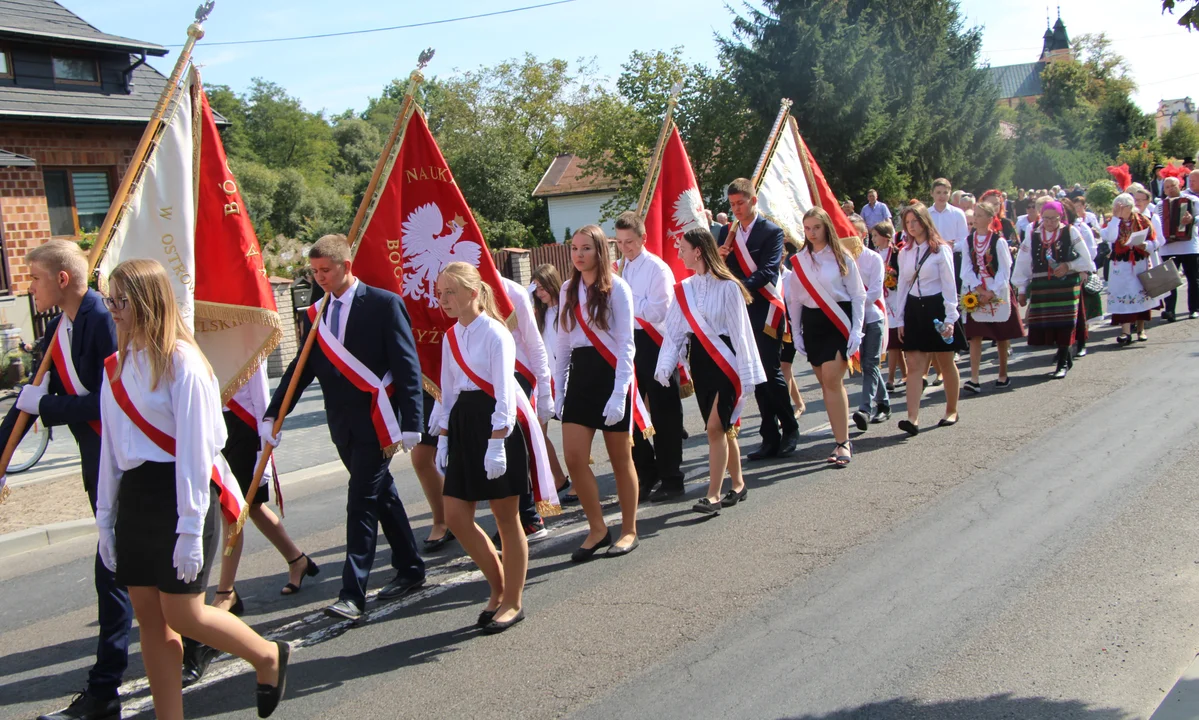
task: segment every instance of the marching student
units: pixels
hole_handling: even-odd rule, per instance
[[[671,306],[666,319],[662,348],[654,373],[659,386],[669,387],[676,364],[689,351],[696,401],[704,418],[709,445],[709,487],[706,495],[692,507],[700,514],[717,515],[722,507],[730,507],[747,499],[747,489],[742,474],[737,432],[745,399],[756,385],[765,378],[747,308],[752,298],[719,255],[714,237],[706,230],[694,229],[686,232],[678,242],[678,253],[685,266],[695,273],[674,287],[676,301]],[[726,468],[731,482],[729,492],[722,497],[721,492]]]
[[[883,221],[871,228],[871,235],[874,246],[884,264],[883,299],[886,310],[887,340],[887,352],[888,377],[885,388],[889,394],[904,388],[906,383],[907,370],[895,318],[903,312],[903,298],[898,297],[898,263],[899,253],[904,246],[902,241],[895,238],[895,229],[890,221]],[[885,413],[880,412],[872,422],[882,422],[890,418],[890,409],[888,405]]]
[[[1012,284],[1017,292],[1020,305],[1027,305],[1028,346],[1057,346],[1057,366],[1051,377],[1064,379],[1073,364],[1070,349],[1075,340],[1082,274],[1095,271],[1095,266],[1080,234],[1074,228],[1062,224],[1063,210],[1057,201],[1047,201],[1040,207],[1041,223],[1030,227],[1021,244],[1012,273]]]
[[[757,196],[752,181],[740,177],[729,184],[727,191],[728,201],[737,221],[735,226],[726,226],[718,237],[719,252],[733,274],[742,282],[753,298],[749,311],[760,356],[767,380],[754,389],[759,410],[761,445],[746,456],[751,460],[790,456],[798,445],[799,433],[786,382],[781,371],[782,323],[786,310],[780,285],[779,268],[783,258],[785,240],[782,228],[757,213]]]
[[[395,578],[378,592],[379,599],[392,599],[423,586],[426,566],[417,551],[412,530],[389,469],[389,458],[400,445],[409,450],[420,442],[423,414],[421,372],[408,314],[400,298],[393,293],[366,285],[353,277],[349,246],[344,235],[325,235],[307,253],[316,281],[329,295],[323,315],[317,319],[318,305],[308,308],[317,340],[299,377],[292,407],[312,381],[319,378],[332,441],[349,475],[345,560],[339,600],[324,609],[327,615],[360,622],[365,608],[366,591],[380,526],[390,545]],[[261,438],[277,448],[283,434],[273,435],[274,419],[292,408],[281,408],[291,378],[297,371],[298,356],[286,369],[260,427]]]
[[[804,219],[805,247],[791,259],[793,274],[785,291],[791,299],[793,336],[798,352],[806,356],[822,388],[823,398],[836,444],[827,461],[839,469],[848,466],[852,458],[852,447],[848,437],[849,407],[843,380],[850,361],[857,354],[861,344],[866,292],[857,266],[843,245],[827,212],[817,207],[806,211]]]
[[[862,330],[861,353],[862,388],[858,410],[851,416],[859,431],[866,431],[871,423],[881,423],[890,417],[890,399],[879,366],[881,356],[886,353],[888,331],[886,323],[886,309],[883,298],[885,274],[885,265],[880,255],[863,244],[870,234],[862,217],[855,215],[848,218],[859,235],[840,239],[842,245],[856,263],[866,292]]]
[[[674,274],[663,260],[645,249],[645,227],[643,219],[634,211],[622,213],[615,221],[616,244],[623,256],[619,276],[628,284],[633,297],[635,354],[634,363],[638,391],[648,406],[654,431],[653,443],[634,427],[633,459],[639,482],[639,500],[659,502],[683,496],[685,492],[682,466],[682,446],[683,412],[677,372],[666,387],[659,385],[654,376],[665,329],[665,321],[673,302]]]
[[[1024,331],[1018,311],[1012,307],[1010,287],[1012,260],[1010,248],[999,223],[997,206],[988,201],[975,205],[972,230],[967,239],[967,256],[962,263],[961,284],[964,298],[974,298],[972,306],[964,303],[967,314],[965,333],[970,345],[970,363],[971,379],[963,385],[966,390],[975,394],[982,393],[982,388],[979,379],[983,339],[996,341],[998,353],[998,377],[995,384],[996,389],[1010,388],[1011,383],[1008,374],[1008,359],[1011,340],[1024,337]]]
[[[918,417],[923,387],[911,379],[924,377],[931,362],[937,362],[943,373],[946,402],[945,416],[939,421],[938,426],[952,426],[958,421],[959,375],[953,356],[955,349],[964,349],[966,344],[958,323],[958,300],[952,246],[940,237],[927,208],[921,203],[915,203],[901,211],[901,222],[905,230],[906,246],[899,254],[898,294],[903,304],[903,311],[897,318],[899,340],[903,343],[909,378],[907,385],[907,418],[899,422],[898,427],[913,437],[919,433]]]
[[[486,578],[492,592],[476,623],[486,634],[502,632],[525,619],[522,601],[528,563],[528,545],[520,508],[522,496],[532,494],[525,431],[537,432],[535,416],[527,418],[523,428],[517,417],[520,400],[531,414],[532,410],[517,381],[516,343],[496,311],[491,288],[483,282],[476,268],[460,261],[446,265],[436,282],[437,298],[444,313],[458,321],[443,338],[440,386],[443,398],[432,422],[438,433],[437,465],[445,474],[444,500],[449,524],[459,541]],[[494,544],[475,522],[476,503],[487,501],[499,529],[504,554],[501,562]]]
[[[127,586],[140,629],[142,653],[157,717],[169,720],[183,717],[181,675],[181,634],[245,660],[255,667],[258,682],[256,694],[259,717],[269,717],[284,694],[290,646],[265,640],[234,615],[204,604],[205,577],[221,541],[216,520],[218,509],[227,521],[234,522],[245,503],[219,452],[226,439],[217,380],[182,319],[165,269],[157,261],[141,259],[122,262],[110,275],[111,294],[106,301],[117,327],[119,351],[105,360],[105,372],[100,394],[103,426],[98,484],[97,521],[100,553],[106,567],[115,572],[118,583]]]
[[[627,283],[613,274],[607,239],[598,225],[587,225],[577,230],[571,240],[572,276],[562,287],[559,303],[559,329],[555,354],[554,382],[559,391],[556,414],[561,418],[565,458],[591,530],[571,558],[575,563],[590,560],[598,550],[607,547],[606,556],[623,556],[639,547],[636,520],[638,497],[638,479],[631,455],[631,427],[641,399],[632,391],[635,384],[632,294]],[[601,430],[615,477],[622,518],[621,535],[615,543],[604,521],[597,483],[590,466],[590,448],[596,431]]]
[[[558,303],[562,282],[556,268],[551,264],[543,264],[533,270],[532,280],[534,308],[538,328],[541,333],[552,378],[552,370],[555,366],[555,353],[558,329]],[[541,423],[549,455],[550,464],[561,504],[565,505],[579,502],[576,494],[564,492],[571,486],[569,478],[563,471],[554,446],[548,432],[548,421]]]
[[[21,410],[37,416],[48,427],[67,425],[79,448],[83,484],[94,514],[97,507],[97,483],[101,444],[100,395],[104,359],[116,351],[116,331],[100,294],[87,288],[87,258],[76,242],[55,239],[29,251],[26,256],[30,277],[29,290],[39,313],[59,307],[63,312],[50,322],[39,344],[43,353],[53,337],[58,339],[50,368],[41,385],[26,385],[0,426],[0,448],[8,442]],[[105,567],[98,552],[95,557],[93,581],[96,593],[99,636],[95,662],[88,675],[87,687],[65,709],[42,717],[51,720],[97,720],[120,714],[118,688],[127,665],[127,651],[133,612],[126,589],[117,583],[114,573]]]

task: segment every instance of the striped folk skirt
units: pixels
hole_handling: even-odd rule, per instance
[[[1028,344],[1032,346],[1046,346],[1067,347],[1075,342],[1075,333],[1079,314],[1080,292],[1080,277],[1076,274],[1071,274],[1061,279],[1043,276],[1034,278],[1029,285],[1029,306],[1026,318],[1028,329]]]

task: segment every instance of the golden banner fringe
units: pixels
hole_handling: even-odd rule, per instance
[[[681,384],[679,390],[680,398],[685,399],[695,395],[694,382],[686,382],[688,383]]]
[[[227,531],[224,552],[225,557],[231,556],[236,539],[243,529],[251,506],[247,503],[239,515],[238,519],[235,524],[229,527]]]
[[[544,500],[535,502],[537,511],[543,518],[552,516],[561,515],[563,512],[561,506],[547,501]]]
[[[402,443],[395,443],[383,448],[382,452],[385,458],[389,459],[396,455],[402,449]]]
[[[422,389],[436,400],[440,402],[441,395],[439,387],[426,375],[422,374]]]
[[[645,429],[642,433],[643,437],[646,439],[652,438],[656,433],[656,429],[651,425]]]
[[[227,403],[245,383],[255,375],[261,365],[280,343],[283,335],[283,325],[278,313],[263,308],[229,305],[202,301],[196,303],[196,318],[203,319],[225,320],[233,323],[259,325],[270,330],[269,336],[237,374],[226,382],[221,392],[222,404]],[[205,334],[201,332],[197,336]]]
[[[11,496],[11,490],[7,484],[2,488],[0,488],[0,504],[2,504]]]
[[[730,429],[725,432],[726,437],[731,439],[735,439],[738,437],[740,428],[736,425],[733,425]]]
[[[772,338],[777,339],[778,337],[778,331],[773,327],[769,325],[765,325],[763,329],[763,333]]]

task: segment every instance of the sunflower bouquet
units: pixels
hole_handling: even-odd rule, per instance
[[[984,303],[976,291],[971,291],[964,294],[961,298],[961,306],[967,312],[973,312],[986,305],[998,305],[1003,304],[1004,300],[997,295],[993,296],[991,299]]]
[[[893,268],[888,268],[884,280],[884,287],[888,290],[896,290],[898,286],[898,272]]]

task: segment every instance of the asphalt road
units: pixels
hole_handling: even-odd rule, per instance
[[[343,549],[344,473],[335,473],[288,487],[286,527],[325,569],[297,598],[281,598],[284,562],[252,531],[238,586],[255,628],[296,644],[287,695],[278,718],[543,718],[1085,718],[1089,720],[1148,717],[1199,649],[1199,529],[1194,521],[1199,492],[1195,484],[1199,321],[1150,328],[1150,342],[1118,351],[1107,327],[1093,336],[1092,351],[1063,382],[1050,380],[1051,354],[1017,347],[1011,392],[993,391],[994,365],[984,364],[988,393],[963,399],[960,424],[907,439],[890,421],[856,438],[853,465],[839,472],[824,465],[832,442],[808,371],[800,379],[810,406],[800,425],[807,435],[796,458],[748,465],[749,501],[708,520],[688,510],[706,482],[706,451],[693,401],[687,401],[689,500],[641,508],[641,548],[626,558],[572,566],[568,556],[586,532],[578,509],[551,520],[552,538],[533,547],[526,601],[528,621],[502,636],[479,637],[471,626],[487,594],[485,583],[455,545],[432,560],[427,588],[395,602],[369,604],[370,622],[353,630],[318,613],[337,593]],[[29,718],[58,707],[84,684],[96,633],[90,575],[93,542],[83,539],[0,561],[0,717]],[[252,717],[254,680],[245,663],[225,658],[184,699],[188,717]],[[125,715],[148,717],[152,709],[136,643],[125,687]],[[428,512],[405,458],[392,464],[419,538],[427,533]],[[313,434],[290,434],[280,451],[329,458]],[[940,415],[943,395],[930,388],[921,424],[929,428]],[[382,545],[373,587],[389,579],[386,545]],[[743,430],[747,449],[755,443],[756,417]],[[310,413],[297,424],[319,430]],[[610,474],[600,486],[614,496]]]

